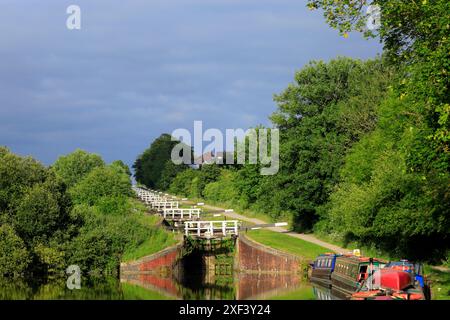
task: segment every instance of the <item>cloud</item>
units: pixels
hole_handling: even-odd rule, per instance
[[[76,1],[82,11],[82,30],[70,31],[65,28],[66,8],[73,1],[27,0],[3,0],[0,22],[0,144],[5,144],[21,154],[31,154],[49,165],[59,155],[80,147],[102,154],[107,160],[122,159],[129,163],[161,133],[170,132],[176,128],[191,128],[194,120],[203,120],[207,128],[245,128],[261,124],[269,124],[268,117],[276,108],[271,96],[281,91],[293,78],[294,72],[312,59],[329,59],[338,55],[345,55],[362,58],[374,56],[381,49],[375,41],[367,41],[358,36],[344,39],[326,25],[320,14],[309,12],[301,0],[161,0],[153,1],[135,0],[128,2],[116,0]]]

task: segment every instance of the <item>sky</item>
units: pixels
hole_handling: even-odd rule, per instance
[[[364,59],[374,57],[382,51],[377,39],[367,40],[355,32],[345,39],[327,25],[321,13],[307,10],[304,0],[7,0],[0,0],[0,144],[21,155],[31,155],[48,166],[61,155],[69,153],[78,148],[100,154],[108,162],[120,159],[131,165],[134,161],[160,134],[183,128],[193,131],[193,121],[202,120],[204,128],[232,129],[239,128],[246,129],[260,124],[270,126],[269,116],[277,109],[272,96],[281,92],[293,79],[295,73],[311,60],[329,60],[338,56],[347,56]],[[66,27],[67,7],[74,4],[81,8],[81,30],[70,30]]]

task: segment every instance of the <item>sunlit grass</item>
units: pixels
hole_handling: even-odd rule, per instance
[[[431,281],[432,300],[450,300],[450,272],[443,272],[432,269],[428,266],[425,266],[425,272],[428,277]]]
[[[136,200],[133,204],[134,213],[141,224],[154,229],[149,238],[136,247],[126,248],[121,260],[123,262],[129,262],[160,251],[177,243],[178,241],[176,235],[159,226],[161,222],[161,217],[157,215],[147,215],[145,206],[137,201]]]
[[[260,229],[262,230],[254,230],[247,233],[248,237],[260,243],[273,248],[290,253],[305,259],[312,260],[320,254],[331,251],[330,250],[315,244],[305,241],[301,239],[295,238],[285,234],[267,230]]]

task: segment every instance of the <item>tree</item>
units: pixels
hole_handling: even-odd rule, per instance
[[[98,201],[104,197],[124,197],[132,195],[130,178],[126,173],[121,170],[117,170],[115,166],[107,166],[103,167],[98,167],[94,169],[89,173],[70,190],[71,195],[74,203],[79,204],[87,204],[92,206],[97,204]]]
[[[21,157],[14,154],[5,148],[0,148],[0,216],[1,216],[12,210],[14,205],[19,202],[25,190],[35,184],[44,182],[47,177],[47,171],[45,167],[37,161],[29,157]]]
[[[135,174],[136,181],[145,185],[151,188],[156,188],[161,176],[167,161],[171,159],[171,152],[173,148],[177,143],[176,141],[172,141],[170,134],[163,134],[154,141],[148,149],[147,149],[138,157],[133,166]]]
[[[202,165],[199,174],[197,178],[198,179],[196,184],[197,192],[200,197],[204,197],[204,193],[206,186],[210,183],[217,181],[219,179],[221,172],[220,167],[218,164],[212,163],[214,164],[206,164]]]
[[[17,206],[16,212],[13,216],[13,220],[14,226],[23,239],[25,239],[28,243],[38,238],[42,237],[47,238],[51,236],[56,230],[62,226],[64,216],[61,216],[61,209],[55,196],[42,184],[36,184],[27,191]]]
[[[279,109],[270,118],[281,131],[281,161],[280,173],[268,179],[263,179],[258,192],[258,208],[265,208],[269,212],[284,212],[289,211],[295,214],[295,225],[298,230],[310,230],[318,219],[317,208],[326,203],[333,188],[339,180],[339,170],[343,163],[345,154],[362,135],[373,130],[376,124],[376,107],[385,96],[386,89],[392,77],[392,72],[384,66],[381,59],[364,62],[347,58],[338,58],[327,63],[319,61],[310,63],[295,75],[295,83],[289,85],[285,91],[275,97]]]
[[[171,155],[172,149],[181,141],[173,140],[169,134],[163,134],[153,142],[150,147],[143,152],[136,160],[133,166],[135,173],[136,181],[150,188],[160,188],[160,181],[167,163],[167,162],[171,160]],[[165,178],[167,178],[173,174],[168,171]],[[186,165],[182,164],[180,166],[181,171]],[[171,166],[166,169],[171,170],[175,167]],[[168,184],[164,181],[163,185],[164,187]]]
[[[115,167],[121,170],[129,176],[131,177],[132,174],[128,166],[121,160],[116,160],[111,163],[112,168],[113,167]]]
[[[31,260],[28,252],[22,239],[16,234],[14,230],[11,226],[7,224],[0,225],[0,276],[11,275],[19,275],[24,273],[29,264]]]
[[[381,12],[381,25],[378,31],[386,53],[390,58],[391,62],[403,71],[403,78],[395,88],[399,99],[408,99],[410,106],[409,110],[401,115],[399,119],[407,127],[412,127],[414,131],[410,141],[410,156],[407,160],[411,169],[426,171],[430,169],[446,172],[450,171],[450,98],[448,80],[450,55],[449,30],[449,22],[450,2],[446,0],[420,1],[383,0],[375,0],[370,3],[380,6]],[[366,0],[335,1],[331,0],[309,0],[308,5],[311,9],[322,8],[329,24],[344,33],[354,30],[362,31],[367,19],[364,8],[370,1]],[[417,121],[421,126],[417,127]]]
[[[199,196],[196,191],[194,195],[192,191],[194,189],[192,183],[193,185],[194,180],[198,179],[199,174],[200,174],[199,170],[189,169],[182,171],[176,175],[171,184],[169,190],[172,194],[181,195],[189,197],[194,197],[194,198]],[[194,190],[197,191],[197,188]]]
[[[178,174],[183,171],[188,169],[189,168],[185,165],[179,165],[175,164],[170,160],[169,159],[166,163],[162,172],[160,180],[157,186],[158,189],[163,190],[168,190],[173,181],[177,175]]]
[[[87,174],[95,168],[104,166],[105,164],[101,157],[96,154],[92,154],[82,150],[78,149],[68,155],[59,157],[53,165],[52,168],[60,178],[61,177],[68,187],[72,187],[79,181]]]

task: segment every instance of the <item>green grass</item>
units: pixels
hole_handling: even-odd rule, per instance
[[[165,232],[161,232],[143,242],[142,244],[137,247],[129,249],[125,251],[122,257],[122,261],[125,262],[133,261],[152,254],[174,245],[178,242],[174,236]]]
[[[287,229],[292,229],[292,217],[281,217],[275,220],[273,218],[266,214],[249,209],[245,209],[239,208],[232,204],[202,199],[203,198],[188,198],[188,202],[196,203],[203,202],[206,206],[210,206],[217,207],[225,209],[231,209],[235,210],[234,213],[239,214],[248,218],[259,219],[266,223],[281,222],[287,222],[288,224]],[[224,220],[224,216],[218,217],[213,217],[209,214],[204,214],[203,217],[205,217],[204,220],[212,221],[219,220]],[[190,208],[195,204],[182,204],[179,208]],[[208,212],[208,210],[202,206],[197,206],[197,208],[201,208],[204,212]],[[174,195],[180,198],[184,198],[184,196]],[[243,220],[239,220],[248,224],[249,222]]]
[[[141,224],[147,227],[154,229],[151,237],[150,237],[139,245],[131,248],[127,248],[122,256],[122,262],[129,262],[157,252],[176,244],[178,241],[176,235],[159,226],[161,219],[158,215],[151,215],[145,214],[146,207],[137,201],[133,204],[136,211],[136,217]]]
[[[432,300],[450,300],[450,272],[443,272],[432,269],[428,266],[425,266],[425,273],[431,281]]]
[[[164,295],[158,292],[150,290],[134,285],[126,283],[122,283],[121,285],[123,294],[125,300],[173,300],[173,298]]]
[[[273,248],[286,252],[290,253],[305,259],[312,260],[320,254],[331,251],[330,250],[315,244],[296,238],[289,236],[285,234],[262,229],[260,230],[254,230],[247,233],[248,237],[260,243]]]

